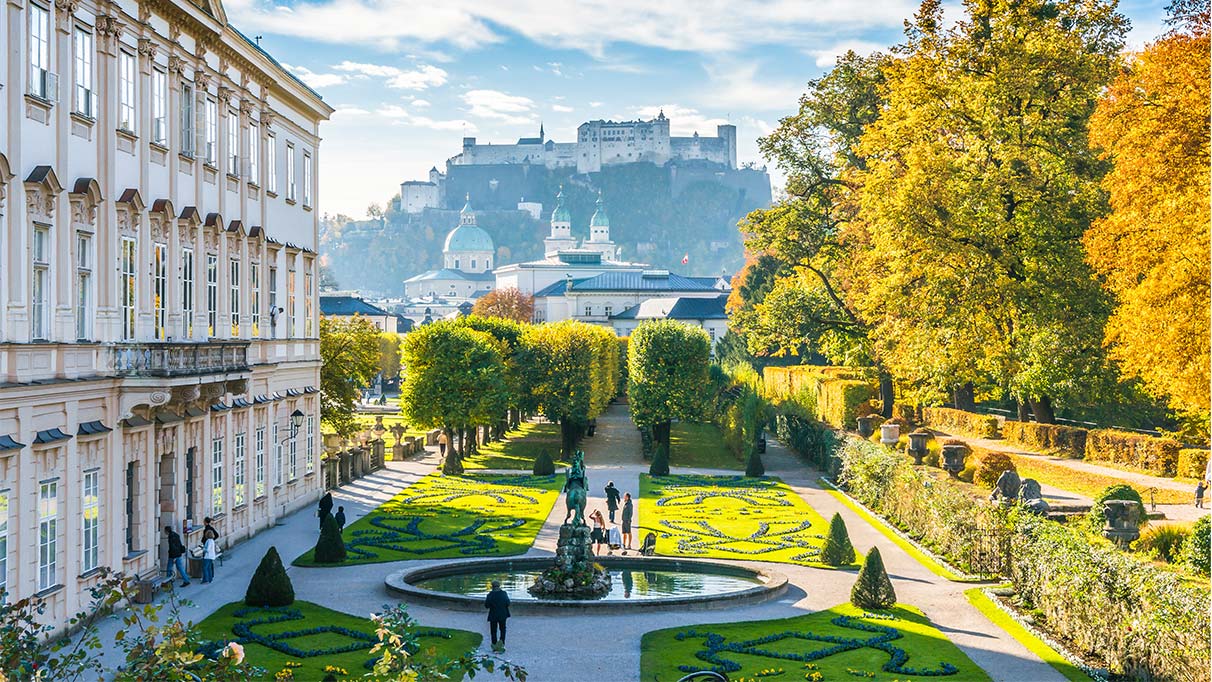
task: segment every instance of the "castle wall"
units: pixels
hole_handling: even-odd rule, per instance
[[[407,213],[414,214],[422,212],[426,208],[440,208],[440,192],[437,183],[408,181],[401,184],[401,210]]]

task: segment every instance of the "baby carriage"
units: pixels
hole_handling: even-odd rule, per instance
[[[655,552],[656,538],[655,533],[650,532],[645,535],[640,551],[642,556],[653,556]]]
[[[607,536],[607,542],[610,552],[621,549],[622,545],[622,534],[617,526],[613,526],[609,528]]]

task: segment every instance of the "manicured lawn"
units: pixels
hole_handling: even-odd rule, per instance
[[[905,681],[942,678],[965,682],[979,682],[991,679],[913,607],[900,605],[883,614],[867,614],[848,603],[813,614],[786,619],[679,627],[645,633],[641,643],[641,680],[675,680],[690,671],[705,669],[726,672],[731,680],[802,680],[833,681],[844,680]]]
[[[476,454],[463,460],[463,464],[466,470],[482,469],[518,470],[531,471],[536,457],[545,450],[558,466],[568,464],[560,460],[561,450],[561,433],[559,424],[546,423],[524,422],[518,428],[509,432],[504,439],[482,446]]]
[[[670,465],[676,467],[703,468],[737,470],[745,470],[745,463],[739,459],[728,449],[718,428],[713,424],[705,424],[680,422],[672,425],[670,436]]]
[[[296,559],[293,564],[300,566],[336,566],[415,559],[428,559],[482,556],[506,556],[524,553],[529,548],[555,502],[564,480],[555,476],[510,475],[450,476],[435,473],[427,476],[344,529],[348,558],[343,564],[314,564],[311,549]]]
[[[355,616],[339,612],[305,601],[296,601],[292,606],[275,609],[248,609],[241,601],[227,604],[197,625],[203,639],[224,642],[237,641],[244,645],[246,660],[267,670],[263,679],[272,680],[277,672],[294,663],[294,679],[300,681],[317,681],[325,677],[325,666],[334,666],[346,670],[348,675],[338,675],[338,679],[359,679],[369,670],[364,665],[373,658],[369,651],[377,641],[373,625],[368,617]],[[482,640],[482,634],[453,629],[418,627],[420,650],[442,658],[454,658],[477,648]],[[316,628],[327,628],[322,632],[269,640],[274,644],[293,653],[279,650],[236,633],[233,628],[255,620],[275,620],[250,626],[252,636],[268,636],[292,632],[299,633]],[[320,653],[335,648],[350,649],[339,653]]]
[[[635,537],[640,541],[650,530],[657,533],[656,553],[660,555],[764,561],[819,566],[818,556],[828,530],[828,522],[784,483],[772,477],[757,479],[734,476],[673,475],[657,478],[642,474],[640,485],[641,500],[638,520],[642,525]]]

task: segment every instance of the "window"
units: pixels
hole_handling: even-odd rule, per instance
[[[192,83],[182,82],[181,87],[179,115],[179,140],[180,153],[193,158],[195,152],[194,97],[194,89]]]
[[[312,204],[312,176],[313,172],[312,165],[312,158],[311,154],[305,152],[303,158],[303,205],[309,208]]]
[[[259,263],[253,262],[249,267],[251,302],[250,300],[251,326],[251,336],[258,339],[260,335],[260,328],[259,330],[261,310],[260,285],[260,270]]]
[[[230,107],[227,117],[227,134],[228,174],[235,176],[239,176],[239,115],[238,110]]]
[[[135,339],[136,303],[137,282],[136,277],[136,240],[132,237],[122,237],[121,242],[121,265],[119,290],[121,298],[122,328],[122,340],[131,340]]]
[[[185,460],[185,501],[184,518],[192,520],[197,518],[194,514],[195,505],[196,461],[196,448],[191,447],[186,451]]]
[[[268,301],[271,317],[271,325],[276,325],[278,304],[277,291],[277,268],[271,265],[268,269]],[[271,328],[271,336],[274,336],[273,331]]]
[[[305,313],[304,336],[318,336],[318,334],[314,329],[314,311],[313,304],[314,290],[313,275],[311,271],[311,265],[305,265],[308,269],[305,273]]]
[[[167,279],[167,249],[166,245],[158,243],[153,246],[153,311],[154,339],[159,340],[165,340],[166,334],[165,319],[166,315]]]
[[[298,476],[297,467],[297,434],[292,433],[289,439],[289,480],[292,482],[296,480]],[[291,410],[293,413],[293,406]]]
[[[153,70],[151,76],[152,98],[152,142],[162,145],[166,145],[168,132],[167,127],[167,100],[166,73],[159,70]]]
[[[136,494],[138,462],[132,461],[127,463],[125,486],[125,542],[128,555],[133,554],[136,548],[135,522],[136,518]]]
[[[268,192],[277,193],[276,168],[276,136],[270,133],[267,138],[266,152],[267,172],[266,188]]]
[[[275,448],[275,486],[281,486],[283,479],[283,457],[282,444],[279,438],[279,426],[275,423],[272,428],[272,437]]]
[[[240,334],[240,262],[234,259],[230,261],[230,277],[229,281],[230,291],[229,305],[231,325],[231,338],[238,338]]]
[[[454,268],[455,270],[459,270],[461,269],[461,265],[460,260],[456,258],[454,262]]]
[[[588,317],[592,316],[592,306],[590,305],[586,305],[584,309],[584,314],[587,318]]]
[[[0,603],[4,603],[5,599],[4,594],[7,584],[7,554],[9,491],[0,491]]]
[[[265,484],[266,480],[265,471],[265,427],[257,427],[255,432],[254,443],[254,466],[255,470],[254,487],[254,498],[260,498],[265,495]]]
[[[57,487],[57,479],[40,483],[38,512],[39,526],[39,567],[38,590],[45,590],[57,586]]]
[[[77,241],[76,308],[75,315],[77,340],[85,340],[90,338],[91,330],[92,270],[91,236],[83,233],[77,233]]]
[[[204,116],[204,123],[205,131],[203,155],[205,163],[214,166],[217,159],[217,102],[213,99],[207,99],[205,103]]]
[[[295,184],[295,150],[293,144],[287,142],[286,151],[286,170],[287,200],[292,201],[296,201]]]
[[[294,338],[297,336],[296,321],[296,296],[295,289],[296,271],[292,268],[288,271],[287,290],[288,299],[287,303],[288,333],[289,338]]]
[[[248,181],[254,184],[260,184],[259,173],[259,148],[260,144],[259,133],[259,125],[255,122],[250,122],[249,129],[248,162]]]
[[[605,305],[603,311],[604,316],[608,317],[612,316],[613,309],[612,305]]]
[[[224,508],[223,501],[223,441],[217,438],[212,440],[212,487],[211,516],[215,516],[221,513]]]
[[[246,461],[245,452],[245,432],[235,434],[233,460],[233,507],[238,508],[244,504],[246,471],[245,470]]]
[[[95,469],[84,472],[83,488],[82,525],[82,544],[81,573],[85,573],[98,567],[99,563],[99,489],[100,469]]]
[[[306,417],[306,438],[305,461],[305,470],[308,475],[314,472],[315,449],[315,420],[314,416],[310,415]]]
[[[77,28],[75,32],[75,74],[74,111],[89,118],[95,118],[96,114],[95,96],[93,90],[93,62],[94,46],[92,34],[83,28]]]
[[[47,9],[31,3],[29,9],[30,22],[29,35],[29,94],[47,100],[53,99],[55,75],[50,72],[50,53],[49,44],[50,36],[49,13]]]
[[[136,60],[133,54],[121,52],[119,57],[119,129],[134,133],[136,127]]]
[[[474,257],[471,260],[471,270],[474,272],[476,269],[477,265],[477,261]]]
[[[217,289],[218,285],[217,274],[217,255],[212,254],[208,254],[207,257],[206,287],[208,324],[208,337],[214,337],[217,326]]]
[[[182,267],[182,305],[183,311],[182,324],[182,334],[184,338],[189,339],[193,336],[194,292],[194,251],[190,248],[184,248],[181,253]]]
[[[50,239],[49,227],[35,226],[33,233],[32,258],[31,325],[32,339],[43,340],[48,339],[49,323],[49,292],[50,280],[49,273]]]

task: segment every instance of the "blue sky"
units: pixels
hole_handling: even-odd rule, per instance
[[[428,169],[458,152],[464,134],[500,144],[536,133],[541,122],[549,138],[570,142],[580,121],[599,118],[649,118],[664,108],[674,134],[713,134],[718,122],[738,125],[739,160],[761,162],[755,141],[793,109],[806,81],[817,76],[848,48],[867,53],[896,43],[917,3],[906,0],[578,0],[574,2],[551,0],[225,0],[229,21],[248,35],[261,35],[261,45],[316,89],[338,112],[321,127],[320,208],[361,218],[371,203],[389,200],[402,180],[423,178]],[[1139,47],[1161,32],[1165,2],[1131,0],[1120,5],[1133,24],[1128,46]],[[959,12],[955,0],[946,3],[951,17]]]

